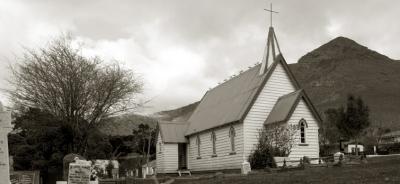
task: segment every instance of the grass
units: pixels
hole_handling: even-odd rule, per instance
[[[263,172],[259,172],[245,176],[246,175],[232,174],[227,174],[214,177],[208,177],[195,180],[176,179],[174,183],[205,184],[235,184],[250,184],[273,183],[329,183],[344,183],[348,184],[371,183],[377,184],[384,183],[400,183],[400,156],[391,156],[389,157],[383,157],[369,158],[368,163],[357,165],[347,165],[340,167],[314,167],[301,170],[273,173]]]

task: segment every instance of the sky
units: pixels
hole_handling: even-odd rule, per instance
[[[74,42],[82,48],[82,54],[89,57],[98,55],[107,62],[117,60],[123,67],[133,70],[144,82],[144,91],[140,96],[140,100],[151,100],[137,112],[146,114],[180,107],[200,100],[207,90],[216,86],[219,82],[261,61],[266,41],[268,28],[270,24],[268,12],[264,11],[272,2],[274,10],[280,12],[273,15],[273,24],[282,53],[288,63],[295,63],[302,56],[323,44],[339,36],[344,36],[394,59],[400,59],[400,26],[399,22],[400,12],[400,1],[392,0],[353,0],[326,1],[318,0],[276,0],[270,1],[258,0],[115,0],[0,0],[0,89],[10,89],[8,82],[12,77],[9,67],[16,64],[26,48],[42,48],[51,40],[65,33],[71,34]],[[1,90],[0,98],[6,105],[10,105],[5,93]]]

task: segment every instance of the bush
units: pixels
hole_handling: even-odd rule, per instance
[[[257,149],[253,151],[253,152],[249,157],[249,162],[251,166],[252,169],[263,169],[267,167],[275,168],[276,166],[276,164],[273,158],[273,156],[270,152],[269,150],[263,149]]]
[[[258,143],[256,148],[250,155],[248,160],[252,169],[263,169],[267,167],[273,168],[277,167],[277,166],[274,160],[274,156],[285,157],[289,155],[292,147],[294,145],[295,139],[294,135],[296,134],[297,128],[296,126],[287,126],[275,125],[269,127],[265,129],[260,130],[259,134]]]

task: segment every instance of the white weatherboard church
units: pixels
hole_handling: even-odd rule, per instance
[[[275,124],[281,124],[298,125],[299,129],[296,134],[296,142],[290,153],[289,158],[298,160],[304,156],[311,158],[319,158],[319,150],[318,131],[321,120],[316,110],[307,96],[296,81],[280,51],[272,25],[269,29],[267,44],[262,63],[251,68],[208,91],[206,93],[187,122],[159,122],[159,131],[157,143],[157,173],[175,173],[179,170],[188,169],[192,171],[202,171],[236,169],[241,169],[243,165],[248,165],[248,157],[258,144],[259,131],[268,125]]]

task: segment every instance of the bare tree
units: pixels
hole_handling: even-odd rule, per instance
[[[289,124],[272,124],[274,125],[269,125],[260,133],[261,143],[262,143],[266,146],[272,148],[274,157],[275,156],[288,156],[291,152],[293,147],[298,139],[296,135],[298,131],[298,126]]]
[[[71,40],[67,37],[61,37],[52,41],[45,47],[37,50],[31,49],[27,49],[18,65],[12,69],[14,78],[10,81],[16,90],[9,91],[13,100],[17,106],[22,106],[35,107],[46,111],[61,119],[72,131],[73,139],[69,150],[76,153],[85,154],[88,134],[90,130],[97,127],[101,119],[116,113],[135,108],[139,105],[136,100],[135,95],[141,92],[142,88],[142,84],[132,71],[122,69],[119,64],[115,63],[106,65],[101,58],[95,57],[91,58],[82,56],[79,49],[74,49],[71,45]]]

